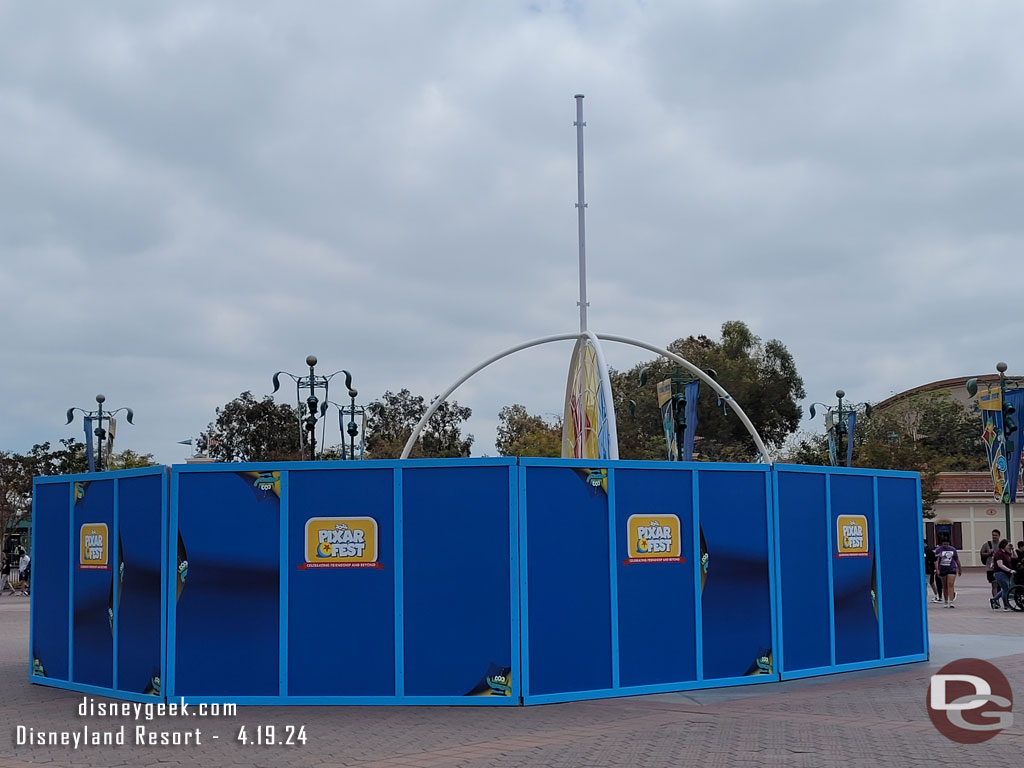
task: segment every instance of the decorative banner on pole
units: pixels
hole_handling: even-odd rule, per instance
[[[987,408],[982,410],[984,425],[982,436],[986,449],[988,462],[994,486],[994,500],[1008,504],[1010,500],[1007,482],[1007,464],[1002,424],[1002,410],[992,410]]]
[[[846,466],[851,467],[856,417],[856,411],[852,411],[848,414],[847,425],[847,436],[848,438],[846,456]]]
[[[826,432],[828,439],[828,453],[831,466],[838,466],[837,449],[835,438],[835,431],[834,417],[832,411],[827,411],[824,418]]]
[[[86,416],[84,419],[85,443],[85,450],[88,469],[89,473],[95,471],[94,450],[93,446],[92,423],[92,419]]]
[[[347,447],[345,437],[345,430],[346,428],[343,409],[338,407],[339,427],[342,436],[341,443],[341,456],[342,460],[346,460],[350,457],[347,456]]]
[[[686,402],[685,415],[686,427],[684,435],[684,461],[692,461],[695,433],[698,422],[697,411],[697,405],[700,381],[695,379],[685,385],[685,398]]]
[[[1007,451],[1007,483],[1010,503],[1015,503],[1020,475],[1024,444],[1024,438],[1019,430],[1011,438],[1012,450]],[[1008,406],[1012,406],[1017,414],[1024,413],[1024,388],[1006,392],[1006,401]]]
[[[672,385],[671,379],[667,379],[657,383],[658,402],[661,412],[667,452],[667,458],[670,462],[679,460],[675,429],[675,421],[673,412]]]
[[[1001,393],[999,389],[990,387],[987,392],[979,392],[977,397],[979,408],[983,411],[1002,411]]]
[[[110,459],[113,455],[113,447],[116,434],[116,426],[117,422],[115,418],[110,418],[109,422],[107,450],[108,461],[107,459],[108,468],[110,465]]]

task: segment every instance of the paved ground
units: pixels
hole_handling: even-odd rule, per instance
[[[55,766],[257,766],[389,768],[550,766],[554,768],[613,766],[808,766],[1017,766],[1024,762],[1024,613],[993,612],[987,605],[988,588],[980,571],[965,575],[955,610],[929,604],[932,658],[928,663],[786,683],[515,709],[383,707],[247,707],[238,717],[202,720],[203,742],[199,746],[83,747],[16,746],[17,725],[48,731],[127,724],[130,735],[134,720],[78,718],[76,710],[82,695],[28,684],[25,672],[28,636],[28,601],[4,596],[0,606],[0,768],[22,768],[39,763]],[[923,706],[930,673],[946,662],[966,655],[993,660],[1007,675],[1016,692],[1014,727],[979,746],[956,745],[935,732]],[[252,734],[257,725],[306,725],[306,746],[242,746],[234,738],[243,723]],[[168,718],[148,724],[157,729],[180,730],[181,720]]]

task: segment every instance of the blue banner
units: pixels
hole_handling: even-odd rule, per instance
[[[851,411],[848,416],[847,425],[847,434],[848,440],[846,456],[846,465],[847,467],[851,466],[856,418],[856,411]]]
[[[84,419],[85,443],[85,449],[88,471],[92,473],[95,469],[94,462],[94,451],[92,441],[93,437],[92,432],[92,419],[86,416]]]
[[[685,385],[685,415],[684,452],[683,461],[692,461],[696,427],[698,423],[697,410],[697,404],[699,392],[699,380],[694,380]]]
[[[1011,450],[1009,445],[1005,446],[1007,457],[1007,465],[1006,480],[1008,488],[1010,503],[1016,502],[1016,498],[1021,466],[1023,438],[1019,429],[1010,436]],[[1019,389],[1006,392],[1006,404],[1015,408],[1015,415],[1012,417],[1015,423],[1019,421],[1021,413],[1024,413],[1024,389]]]

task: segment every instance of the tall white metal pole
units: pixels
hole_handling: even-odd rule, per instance
[[[588,330],[587,319],[586,255],[585,248],[585,212],[586,206],[584,195],[583,128],[586,124],[583,120],[583,94],[576,94],[576,120],[574,124],[577,130],[578,199],[576,206],[578,210],[579,266],[579,297],[580,319],[580,330],[583,334]]]

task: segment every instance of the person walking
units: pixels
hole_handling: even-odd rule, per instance
[[[946,607],[953,608],[956,597],[955,582],[956,578],[962,571],[957,550],[950,544],[948,534],[942,534],[939,539],[939,545],[934,552],[937,558],[937,571],[943,583],[944,597],[944,603]]]
[[[19,564],[19,580],[21,587],[21,594],[29,597],[29,582],[31,557],[22,546],[19,550],[20,557]]]
[[[994,577],[994,563],[992,556],[995,550],[999,548],[1000,534],[999,530],[993,529],[991,533],[991,539],[983,544],[980,551],[980,557],[982,564],[986,566],[986,578],[990,585],[993,599],[998,592],[998,587]]]
[[[1011,585],[1011,577],[1013,570],[1011,563],[1011,548],[1009,540],[1003,538],[998,544],[998,548],[991,554],[994,565],[993,571],[995,582],[999,587],[998,595],[990,599],[990,606],[994,609],[998,609],[1000,600],[1003,602],[1003,611],[1011,611],[1008,596]]]
[[[924,546],[924,561],[926,578],[926,582],[933,592],[932,602],[938,603],[942,601],[941,594],[941,587],[936,577],[936,566],[937,558],[933,549],[929,548],[925,539]]]
[[[4,594],[5,590],[10,589],[12,594],[16,594],[16,590],[11,582],[11,575],[10,571],[11,565],[11,561],[14,555],[13,553],[9,556],[5,553],[0,553],[0,597]]]

